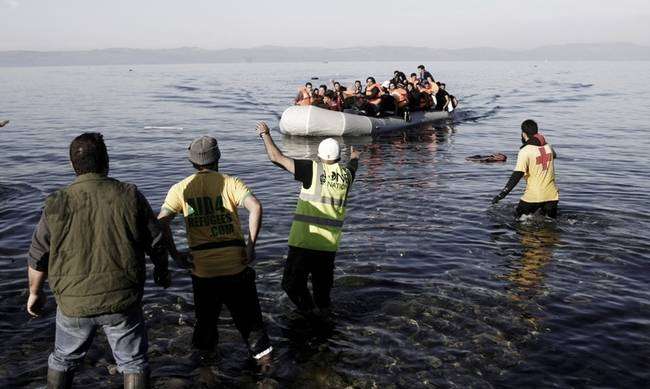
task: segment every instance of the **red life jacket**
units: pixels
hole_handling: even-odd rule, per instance
[[[395,88],[391,93],[392,96],[396,99],[397,103],[401,105],[401,104],[408,103],[408,92],[402,88]]]

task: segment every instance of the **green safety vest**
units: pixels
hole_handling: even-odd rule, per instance
[[[296,208],[292,225],[290,232],[288,244],[291,246],[315,250],[335,252],[338,248],[341,237],[343,224],[345,216],[348,192],[352,182],[352,175],[349,169],[338,164],[326,164],[313,161],[312,169],[312,182],[309,189],[302,188]]]

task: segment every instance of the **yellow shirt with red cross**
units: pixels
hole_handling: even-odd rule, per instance
[[[526,188],[521,200],[531,203],[535,203],[559,200],[559,192],[555,180],[553,151],[549,143],[543,146],[527,145],[519,150],[515,171],[523,172],[527,183]]]

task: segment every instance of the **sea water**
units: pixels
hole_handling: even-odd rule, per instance
[[[396,68],[411,73],[419,63],[331,63],[0,68],[0,118],[12,120],[0,133],[0,387],[44,386],[48,354],[53,348],[55,305],[52,297],[42,318],[29,319],[24,309],[27,298],[26,253],[46,195],[74,180],[68,161],[68,143],[83,131],[101,131],[107,140],[112,177],[137,184],[157,211],[171,185],[194,172],[186,157],[189,141],[201,135],[217,136],[222,152],[220,171],[242,178],[264,205],[264,219],[255,266],[259,296],[274,349],[274,370],[267,378],[257,375],[229,314],[224,310],[220,324],[219,359],[211,366],[201,366],[192,355],[190,342],[194,318],[190,275],[172,265],[173,285],[165,291],[147,280],[143,304],[149,330],[153,387],[189,387],[201,384],[251,388],[264,379],[269,386],[298,388],[557,387],[647,387],[650,381],[649,163],[650,67],[647,62],[428,62],[427,67],[461,102],[455,121],[374,138],[342,138],[344,161],[352,145],[361,150],[360,167],[350,195],[342,243],[336,261],[332,324],[310,328],[294,311],[280,285],[290,225],[299,187],[292,175],[269,162],[254,128],[258,120],[270,122],[277,145],[292,158],[314,158],[319,139],[282,137],[277,131],[279,117],[295,96],[298,86],[315,76],[314,86],[336,79],[346,84],[371,76],[387,80]],[[524,183],[495,207],[489,201],[503,188],[513,168],[520,143],[519,123],[534,118],[558,155],[555,165],[560,193],[558,221],[514,221],[513,213]],[[119,387],[122,383],[104,336],[99,335],[75,381],[83,387]],[[507,163],[479,164],[465,161],[466,155],[506,153]],[[173,223],[178,246],[187,247],[181,219]]]

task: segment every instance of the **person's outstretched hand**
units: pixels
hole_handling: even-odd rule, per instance
[[[270,130],[266,122],[262,121],[261,121],[257,123],[256,127],[257,133],[258,131],[258,136],[262,137],[263,134],[267,134],[270,135]]]
[[[497,204],[502,198],[503,200],[503,196],[500,194],[496,196],[492,199],[492,204]]]
[[[360,155],[360,152],[353,147],[355,146],[350,146],[350,159],[358,159]]]

